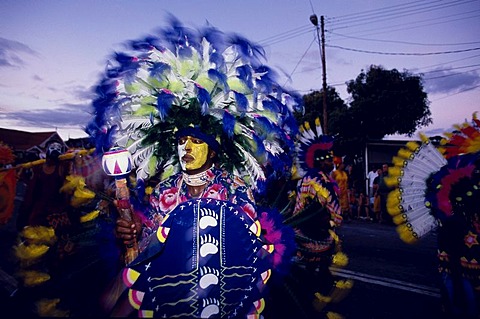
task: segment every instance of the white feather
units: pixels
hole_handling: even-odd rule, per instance
[[[259,180],[257,179],[264,180],[265,176],[261,166],[256,159],[239,144],[235,141],[235,145],[238,150],[239,150],[242,155],[243,153],[245,167],[246,169],[254,180]]]
[[[434,146],[429,141],[417,148],[410,158],[405,160],[401,172],[399,179],[399,188],[401,192],[400,201],[404,215],[405,223],[418,238],[420,238],[437,227],[437,222],[431,213],[430,209],[426,208],[424,203],[427,186],[426,182],[432,173],[437,172],[440,168],[446,164],[446,160]]]

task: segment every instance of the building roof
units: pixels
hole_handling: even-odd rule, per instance
[[[58,141],[62,143],[66,147],[65,143],[57,132],[53,131],[47,132],[28,132],[10,129],[0,128],[0,141],[9,146],[15,151],[27,151],[34,148],[44,148],[47,142],[53,139]]]

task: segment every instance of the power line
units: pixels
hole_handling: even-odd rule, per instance
[[[299,60],[290,74],[288,78],[292,78],[291,77],[296,70],[298,66],[301,62],[305,56],[308,52],[315,41],[315,38],[314,38],[308,47],[305,51],[303,55],[301,56],[300,60]],[[288,79],[287,80],[284,85],[287,83]]]
[[[463,89],[457,92],[443,96],[443,97],[433,100],[432,101],[432,102],[440,100],[456,95],[469,91],[473,90],[480,87],[480,83],[479,85],[477,85]]]
[[[354,39],[358,40],[375,42],[388,43],[409,44],[409,45],[430,46],[454,46],[467,45],[480,44],[480,41],[471,42],[457,43],[440,44],[424,43],[412,42],[393,40],[373,39],[365,38],[350,36],[333,32],[332,33],[331,31],[327,33],[347,38]]]
[[[439,76],[427,78],[424,78],[424,80],[431,80],[443,78],[454,76],[457,76],[465,74],[467,72],[461,72],[457,73],[453,73]],[[468,71],[468,72],[472,72],[475,71],[480,70],[479,68]]]
[[[413,4],[415,6],[423,5],[421,1],[414,1],[406,3],[386,7],[368,10],[349,14],[344,15],[335,17],[335,19],[341,20],[344,19],[350,19],[353,17],[358,17],[362,16],[366,17],[370,17],[370,14],[375,14],[373,15],[382,14],[384,10],[385,11],[395,10],[395,11],[402,7],[408,7]],[[429,3],[442,2],[442,0],[441,0],[436,0]]]
[[[448,63],[453,63],[470,59],[480,56],[480,54],[477,54],[472,56],[460,59],[453,60],[444,62],[437,64],[431,65],[423,68],[432,68],[437,66],[442,65],[442,66]]]
[[[361,31],[355,33],[374,31],[377,31],[372,33],[363,34],[363,36],[367,35],[368,36],[373,35],[382,34],[395,31],[404,31],[408,30],[421,28],[431,26],[448,23],[451,22],[460,21],[464,21],[467,19],[476,18],[480,15],[476,15],[474,16],[461,18],[433,23],[420,24],[416,23],[410,23],[410,27],[405,27],[405,24],[403,23],[386,27],[387,26],[382,27],[382,31],[378,31],[378,28],[374,28]],[[427,21],[438,20],[438,18],[434,18],[436,19],[424,20]]]
[[[425,74],[433,73],[444,72],[454,70],[468,68],[479,66],[480,66],[480,64],[476,64],[472,65],[464,66],[453,68],[435,70],[424,72],[421,73]]]
[[[387,52],[373,51],[356,49],[339,46],[331,45],[327,45],[328,47],[335,48],[343,50],[358,52],[363,53],[375,54],[386,55],[410,56],[424,56],[435,55],[450,54],[468,52],[473,51],[480,50],[480,47],[459,50],[443,51],[435,52],[419,53],[415,53],[393,52]]]
[[[396,19],[402,18],[406,16],[411,17],[411,16],[429,12],[453,7],[458,6],[472,2],[477,0],[457,1],[456,0],[440,5],[435,5],[419,8],[422,4],[411,7],[406,8],[410,10],[392,10],[391,13],[386,13],[379,10],[377,12],[374,16],[368,15],[363,17],[351,18],[344,22],[336,18],[331,18],[331,26],[337,29],[342,29],[356,27],[361,26],[365,24],[365,22],[370,25],[378,22],[389,21]]]

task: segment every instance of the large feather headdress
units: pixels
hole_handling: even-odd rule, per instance
[[[319,118],[316,118],[314,124],[316,125],[312,128],[309,122],[304,122],[304,124],[300,126],[300,132],[297,138],[297,155],[298,173],[301,177],[310,169],[314,168],[315,155],[318,151],[324,156],[330,156],[333,160],[333,153],[332,151],[334,140],[333,136],[323,134],[323,130]]]
[[[303,109],[301,96],[287,91],[275,81],[276,73],[261,62],[264,57],[262,48],[235,34],[226,34],[211,26],[195,29],[185,27],[176,18],[171,17],[169,26],[159,30],[157,35],[129,42],[129,52],[116,53],[104,76],[96,88],[97,98],[93,101],[94,117],[85,130],[95,141],[97,151],[102,152],[113,146],[122,146],[130,151],[138,178],[147,179],[159,172],[165,177],[179,170],[175,133],[179,130],[194,127],[211,136],[220,144],[219,163],[245,178],[253,187],[258,182],[265,180],[265,168],[268,164],[276,172],[289,172],[295,148],[293,140],[298,131],[292,112]]]

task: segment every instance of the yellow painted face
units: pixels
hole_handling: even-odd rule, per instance
[[[178,139],[178,153],[182,170],[193,170],[201,168],[207,161],[208,157],[209,149],[208,145],[203,140],[190,136],[185,136]]]

